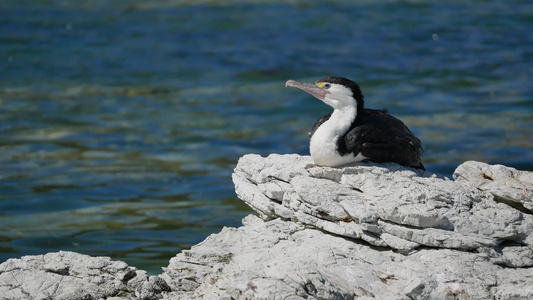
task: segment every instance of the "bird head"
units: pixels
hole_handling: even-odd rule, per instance
[[[341,109],[345,107],[355,107],[359,113],[364,107],[364,97],[357,83],[356,83],[351,80],[341,77],[327,77],[317,81],[314,83],[305,83],[292,80],[288,80],[285,86],[298,88],[312,95],[335,109]]]

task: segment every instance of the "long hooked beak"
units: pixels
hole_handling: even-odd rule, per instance
[[[294,87],[302,90],[312,95],[318,99],[320,100],[324,100],[325,96],[329,93],[326,89],[318,87],[316,84],[312,83],[306,83],[300,82],[293,80],[288,80],[285,85],[287,87]]]

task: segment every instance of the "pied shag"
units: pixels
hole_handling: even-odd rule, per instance
[[[387,110],[364,109],[364,97],[357,83],[342,77],[327,77],[314,83],[304,83],[292,80],[286,81],[286,86],[295,87],[307,92],[333,108],[333,112],[319,119],[314,125],[309,135],[310,139],[310,153],[316,165],[335,167],[350,163],[363,161],[384,162],[395,162],[401,165],[425,170],[420,158],[422,148],[420,140],[412,134],[402,121],[388,114]]]

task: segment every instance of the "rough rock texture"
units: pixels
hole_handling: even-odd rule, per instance
[[[338,237],[294,222],[277,219],[266,222],[255,216],[248,216],[243,221],[245,226],[238,228],[224,228],[221,233],[209,236],[205,241],[188,251],[184,251],[173,258],[162,277],[169,282],[173,291],[166,295],[165,299],[383,299],[508,299],[514,297],[527,299],[533,295],[533,270],[525,268],[506,268],[492,263],[486,253],[468,252],[451,249],[424,248],[409,255],[404,255],[392,249],[372,246],[363,241]]]
[[[168,284],[156,276],[148,277],[145,271],[141,271],[120,261],[112,261],[107,257],[92,257],[78,253],[61,251],[38,256],[25,256],[20,259],[10,259],[0,265],[0,299],[46,299],[63,300],[82,299],[86,300],[95,299],[160,299],[162,291],[169,291]]]
[[[240,228],[226,228],[197,245],[176,255],[162,275],[149,277],[144,272],[107,258],[95,258],[70,252],[63,252],[12,259],[0,265],[0,299],[207,299],[516,299],[533,299],[533,173],[497,165],[493,166],[477,162],[466,162],[457,168],[453,181],[430,173],[390,164],[361,163],[339,168],[316,167],[309,156],[287,155],[271,155],[265,158],[257,155],[246,155],[240,159],[232,178],[239,197],[258,212],[259,216],[247,216]]]
[[[533,267],[533,259],[516,260],[515,254],[508,256],[504,248],[513,247],[513,253],[519,250],[530,253],[533,240],[533,216],[526,210],[520,211],[509,205],[495,201],[501,198],[474,188],[462,180],[461,184],[428,172],[411,169],[394,164],[358,164],[342,168],[317,167],[313,165],[310,157],[293,155],[272,155],[266,158],[255,155],[246,155],[240,159],[233,175],[236,191],[239,197],[258,212],[266,221],[280,217],[302,223],[336,235],[363,240],[375,246],[386,247],[405,253],[424,247],[455,249],[465,251],[483,251],[491,253],[491,259],[500,264],[513,267]],[[533,203],[533,191],[530,183],[520,185],[517,180],[505,190],[502,183],[497,193],[508,196],[519,193],[511,190],[519,190],[521,202],[526,208]],[[476,178],[474,172],[463,172],[460,178]],[[503,171],[493,166],[494,177],[499,178]],[[473,163],[460,166],[457,170],[468,170]],[[506,173],[513,169],[504,167]],[[475,163],[476,168],[483,163]],[[488,170],[490,165],[483,164]]]
[[[167,299],[207,298],[304,299],[343,299],[366,298],[389,299],[499,299],[533,298],[533,216],[527,208],[533,198],[529,183],[500,186],[498,195],[520,194],[521,209],[506,204],[518,199],[504,199],[482,190],[472,181],[480,178],[493,182],[508,178],[505,174],[521,174],[521,182],[530,172],[521,173],[509,168],[469,162],[459,168],[461,180],[457,182],[394,164],[357,164],[341,168],[325,168],[312,165],[312,158],[293,155],[272,155],[266,158],[255,155],[247,155],[240,159],[233,176],[237,195],[259,213],[262,219],[250,216],[244,220],[244,227],[224,230],[172,259],[163,277],[172,287]],[[492,181],[476,171],[480,168],[491,174]]]
[[[468,161],[458,167],[453,175],[457,183],[463,184],[468,187],[472,187],[484,191],[491,193],[497,201],[504,202],[519,209],[523,207],[528,210],[525,212],[530,214],[533,209],[533,172],[521,171],[501,165],[489,165],[484,163],[473,161]]]

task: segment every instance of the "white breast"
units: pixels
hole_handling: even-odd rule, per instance
[[[341,111],[335,110],[330,119],[321,125],[314,133],[310,141],[310,153],[315,163],[320,166],[329,166],[333,167],[364,160],[365,158],[360,152],[355,156],[352,154],[348,154],[342,157],[337,150],[337,140],[343,136],[349,128],[355,117],[355,111]]]

